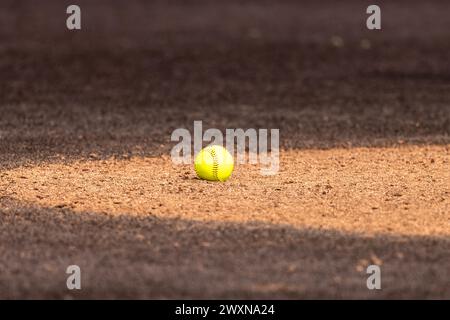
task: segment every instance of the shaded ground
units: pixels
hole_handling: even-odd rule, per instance
[[[257,1],[198,1],[188,6],[175,1],[168,4],[131,1],[122,4],[99,1],[79,1],[83,14],[82,32],[65,31],[65,6],[59,2],[1,1],[0,14],[0,298],[118,298],[450,298],[450,119],[449,4],[444,1],[382,3],[383,31],[374,33],[365,29],[365,3],[358,1],[335,2],[289,1],[278,4]],[[174,166],[168,155],[171,148],[170,135],[175,128],[192,128],[193,120],[202,120],[205,128],[281,128],[281,173],[272,177],[262,177],[257,166],[238,166],[227,183],[210,183],[196,179],[192,166]],[[83,270],[83,290],[76,293],[65,290],[66,266],[77,263]],[[365,268],[373,263],[382,265],[383,291],[367,291]]]

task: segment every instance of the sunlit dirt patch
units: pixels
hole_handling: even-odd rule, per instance
[[[169,157],[118,159],[45,164],[0,171],[0,189],[5,196],[43,207],[53,207],[63,210],[69,209],[76,212],[92,212],[116,215],[147,215],[205,221],[260,222],[297,227],[312,227],[318,229],[333,229],[371,234],[379,233],[444,236],[450,235],[450,151],[448,146],[406,146],[399,148],[367,148],[320,150],[291,150],[282,152],[280,172],[274,176],[261,176],[258,166],[245,165],[237,166],[230,180],[224,183],[198,180],[191,166],[175,166]]]

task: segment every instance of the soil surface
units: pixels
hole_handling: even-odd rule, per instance
[[[281,298],[298,299],[321,298],[450,298],[450,60],[449,1],[378,1],[382,11],[382,31],[368,31],[365,25],[367,1],[299,1],[195,1],[188,5],[180,1],[77,1],[82,9],[82,31],[66,30],[66,6],[59,1],[1,1],[0,12],[0,298]],[[192,165],[175,165],[170,158],[172,131],[181,127],[193,132],[193,120],[203,120],[203,128],[280,129],[280,171],[275,176],[261,176],[260,165],[237,165],[230,180],[221,184],[197,179]],[[382,267],[382,290],[368,290],[366,268],[373,263]],[[82,290],[68,291],[66,284],[68,265],[79,265],[82,271]]]

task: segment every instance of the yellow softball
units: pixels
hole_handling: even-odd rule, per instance
[[[233,170],[234,166],[234,162],[233,158],[229,152],[223,147],[219,145],[211,145],[201,150],[197,155],[194,162],[195,170],[199,178],[212,181],[226,181],[230,176]]]

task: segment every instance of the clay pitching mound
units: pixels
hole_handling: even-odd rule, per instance
[[[400,148],[377,148],[289,151],[282,152],[280,173],[273,177],[263,177],[256,166],[239,166],[227,183],[214,183],[198,180],[191,167],[173,166],[169,157],[149,158],[134,158],[126,160],[78,161],[38,165],[1,171],[1,216],[2,296],[6,298],[20,297],[189,298],[362,298],[450,298],[450,292],[445,284],[450,274],[441,266],[449,264],[449,170],[450,155],[448,146],[407,146]],[[83,269],[83,291],[69,294],[65,287],[65,267],[76,263]],[[366,267],[370,264],[381,265],[383,272],[383,292],[369,292],[366,287]]]
[[[1,0],[0,11],[0,297],[7,298],[343,298],[449,298],[449,160],[450,130],[448,1],[381,1],[383,31],[368,31],[365,26],[367,4],[357,0],[337,1],[194,1],[130,1],[81,0],[83,30],[75,33],[65,29],[66,4],[57,0],[39,1]],[[227,183],[211,183],[196,179],[192,166],[173,166],[170,157],[172,131],[178,128],[192,129],[194,119],[203,121],[204,128],[280,128],[281,171],[273,177],[261,177],[258,166],[238,166]],[[82,269],[82,291],[76,292],[66,290],[66,267],[77,263]],[[366,268],[370,263],[382,266],[382,291],[368,291]]]
[[[170,157],[148,158],[134,158],[127,160],[78,161],[62,163],[46,164],[1,171],[0,189],[5,190],[4,195],[21,202],[42,207],[68,209],[74,212],[87,212],[104,213],[110,215],[155,216],[163,218],[181,218],[187,220],[248,223],[258,222],[289,226],[357,232],[371,235],[377,233],[400,235],[449,236],[448,220],[450,187],[450,171],[445,169],[450,165],[450,154],[448,146],[432,146],[422,147],[407,146],[400,148],[375,148],[287,151],[281,153],[280,173],[273,176],[261,176],[258,166],[237,166],[231,180],[225,183],[217,183],[198,180],[192,166],[173,165]]]

